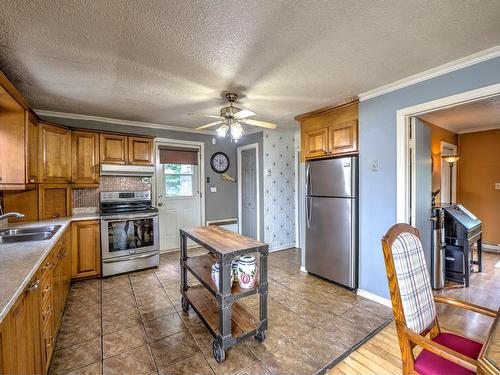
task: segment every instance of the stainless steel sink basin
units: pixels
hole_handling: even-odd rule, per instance
[[[0,236],[9,236],[16,235],[33,234],[38,233],[49,232],[54,233],[58,231],[61,226],[59,225],[48,225],[46,226],[28,227],[16,229],[12,229],[0,230]]]
[[[16,229],[8,229],[0,231],[0,244],[13,243],[19,242],[36,241],[47,240],[51,238],[61,227],[61,225],[50,225],[46,226],[28,227]]]

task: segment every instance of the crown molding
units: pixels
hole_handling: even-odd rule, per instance
[[[425,71],[402,79],[379,87],[375,89],[359,94],[359,101],[364,101],[370,99],[410,86],[430,79],[480,63],[500,56],[500,45],[496,46],[482,51],[453,61]]]
[[[200,134],[216,135],[216,131],[203,130],[199,130],[177,126],[168,125],[144,122],[124,120],[118,119],[94,116],[60,112],[34,109],[34,112],[39,116],[47,116],[55,118],[62,118],[75,120],[90,121],[127,126],[157,129]]]
[[[484,126],[472,128],[469,128],[458,131],[458,134],[472,133],[486,131],[491,130],[495,130],[500,129],[500,124],[495,125],[485,126]]]

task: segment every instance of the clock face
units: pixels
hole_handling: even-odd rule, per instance
[[[218,173],[223,173],[227,171],[229,167],[229,159],[227,155],[225,153],[221,152],[217,152],[212,155],[210,163],[213,170]]]

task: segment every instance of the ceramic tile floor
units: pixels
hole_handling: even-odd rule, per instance
[[[159,268],[98,280],[81,281],[72,285],[50,369],[51,374],[230,374],[315,374],[339,357],[348,354],[352,348],[393,317],[391,310],[317,277],[300,272],[300,253],[298,248],[269,254],[269,289],[268,304],[269,326],[266,340],[260,344],[250,339],[228,350],[224,364],[215,363],[211,349],[212,337],[201,321],[192,310],[186,314],[181,310],[179,286],[180,274],[178,253],[163,254]],[[258,299],[254,296],[242,300],[250,310],[258,312]],[[197,281],[190,276],[190,284]]]

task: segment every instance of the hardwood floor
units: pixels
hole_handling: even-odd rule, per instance
[[[326,373],[332,375],[401,374],[402,370],[401,358],[394,321],[338,364]],[[435,293],[453,297],[494,309],[498,309],[500,302],[500,291],[497,286],[500,285],[500,268],[494,267],[500,259],[500,254],[488,252],[483,252],[483,273],[473,273],[471,277],[471,285],[468,289],[454,283],[447,283],[444,289]],[[437,312],[442,330],[457,333],[484,342],[492,319],[481,315],[454,308],[437,304]],[[415,356],[418,352],[420,348],[415,348]]]

